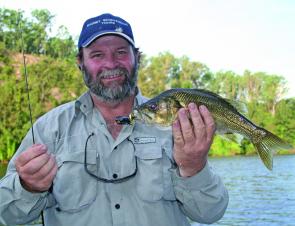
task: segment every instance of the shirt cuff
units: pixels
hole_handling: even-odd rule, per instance
[[[18,175],[19,174],[16,174],[14,182],[15,193],[20,199],[30,203],[34,203],[40,199],[41,198],[46,196],[48,192],[47,191],[43,192],[30,192],[23,188],[22,183],[21,185],[20,179]]]
[[[214,176],[212,172],[208,163],[209,162],[207,162],[203,169],[193,176],[189,177],[181,177],[179,173],[179,169],[177,168],[171,169],[172,173],[172,178],[174,186],[181,187],[186,189],[190,189],[199,190],[208,185],[211,184],[214,179]]]

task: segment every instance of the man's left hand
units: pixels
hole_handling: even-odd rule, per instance
[[[215,124],[212,115],[204,105],[198,106],[193,103],[188,104],[188,109],[182,108],[178,112],[178,117],[173,124],[172,129],[173,129],[174,145],[174,153],[173,151],[174,158],[179,168],[180,175],[184,177],[189,177],[194,175],[203,169],[206,164],[207,160],[208,153],[214,137],[215,129]]]

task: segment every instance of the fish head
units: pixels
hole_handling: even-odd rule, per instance
[[[170,126],[175,119],[179,108],[177,104],[172,100],[169,98],[155,98],[157,99],[152,99],[141,105],[135,108],[133,112],[131,117],[148,124],[158,124],[162,126]]]

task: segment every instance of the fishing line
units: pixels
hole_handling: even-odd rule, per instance
[[[33,124],[32,110],[30,98],[30,93],[29,86],[27,69],[26,58],[24,51],[24,45],[23,32],[21,24],[21,15],[19,11],[18,17],[19,31],[21,42],[21,49],[23,61],[24,73],[25,78],[26,90],[27,95],[28,105],[30,120],[31,127],[32,139],[33,144],[35,144],[35,138]],[[78,135],[75,135],[71,136],[65,137],[58,139],[58,140],[46,143],[44,144],[56,143],[60,142],[60,141],[68,138],[77,136]],[[42,226],[45,226],[44,219],[44,212],[42,209],[41,214],[41,220]],[[115,123],[106,123],[107,126],[112,125],[117,125],[116,121]]]
[[[29,88],[28,79],[26,63],[26,58],[24,53],[24,49],[23,40],[22,31],[21,34],[21,39],[22,53],[23,59],[24,71],[26,87],[27,96],[29,112],[30,116],[30,122],[31,126],[32,138],[33,144],[35,144],[35,139],[33,125],[32,115],[32,111],[30,99]]]
[[[34,145],[35,143],[35,139],[33,125],[32,115],[32,111],[30,99],[29,88],[28,79],[26,62],[26,58],[24,52],[24,47],[23,32],[21,24],[21,14],[22,13],[18,12],[18,18],[19,30],[21,42],[21,48],[23,60],[24,72],[25,77],[26,89],[27,94],[28,104],[30,118],[32,137],[32,141]],[[41,218],[42,226],[45,226],[44,219],[44,214],[42,209],[41,214]]]

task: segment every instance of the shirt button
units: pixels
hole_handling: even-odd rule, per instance
[[[120,209],[120,204],[116,204],[115,207],[116,209]]]
[[[113,175],[114,180],[115,179],[119,177],[118,176],[115,172]]]

